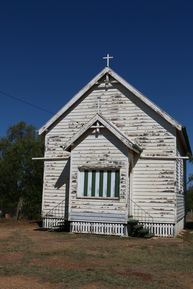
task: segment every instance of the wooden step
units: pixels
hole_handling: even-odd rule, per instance
[[[138,225],[134,225],[133,228],[135,231],[139,231],[139,230],[143,229],[143,225],[141,224],[136,224]]]
[[[143,237],[148,234],[149,234],[149,229],[143,228],[144,229],[139,229],[141,230],[137,231],[137,236],[139,237]]]

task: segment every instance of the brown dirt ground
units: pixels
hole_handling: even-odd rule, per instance
[[[151,240],[135,239],[128,241],[118,238],[107,238],[93,237],[93,239],[89,237],[77,235],[65,235],[38,231],[35,223],[20,222],[18,223],[10,220],[5,222],[0,222],[0,270],[3,265],[17,264],[21,264],[26,256],[28,251],[32,251],[34,255],[29,261],[30,266],[48,267],[50,271],[54,268],[74,269],[82,272],[91,270],[89,268],[96,268],[101,272],[109,272],[121,277],[133,277],[149,284],[155,277],[155,272],[150,272],[136,264],[131,267],[127,264],[117,260],[108,258],[110,253],[122,246],[129,252],[132,253],[142,249],[143,247],[151,252],[156,248],[161,248],[176,247],[176,250],[182,250],[186,244],[182,239],[160,239],[156,238]],[[38,277],[30,275],[30,276],[18,274],[13,275],[9,274],[11,276],[6,276],[0,275],[0,289],[64,289],[66,285],[59,283],[51,283],[46,280],[42,281]],[[193,289],[193,274],[187,273],[169,272],[165,272],[165,278],[176,280],[179,279],[179,284],[183,284],[181,289]],[[109,289],[111,288],[122,289],[122,286],[112,287],[99,282],[88,282],[77,287],[72,287],[72,289],[76,288],[83,289]],[[81,249],[87,253],[87,257],[82,260],[81,256],[68,254],[73,247],[75,251]],[[20,245],[20,240],[17,240],[17,233],[20,239],[24,235],[27,239],[23,249],[15,247],[15,244]],[[112,268],[112,260],[116,262]],[[139,287],[133,287],[133,289],[142,289]],[[63,251],[67,253],[60,255]],[[101,252],[102,258],[98,256]],[[25,247],[29,243],[29,248]]]
[[[7,253],[0,253],[0,256],[1,264],[16,263],[21,262],[21,261],[23,257],[25,255],[19,252],[15,252],[13,253],[11,252]]]
[[[0,288],[3,289],[60,289],[54,283],[54,285],[47,282],[42,283],[37,279],[24,276],[20,276],[16,275],[18,276],[2,277],[0,279]]]

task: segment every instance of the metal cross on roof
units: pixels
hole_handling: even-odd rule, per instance
[[[113,56],[110,56],[108,53],[107,56],[103,57],[103,59],[106,59],[107,63],[107,65],[105,66],[109,67],[110,58],[111,59],[113,59]]]

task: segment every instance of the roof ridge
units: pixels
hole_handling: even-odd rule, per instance
[[[130,91],[143,102],[163,118],[173,126],[177,129],[181,131],[183,126],[179,123],[167,113],[160,108],[153,102],[125,80],[111,68],[109,67],[105,67],[86,85],[72,98],[54,115],[46,124],[39,129],[39,134],[41,134],[47,131],[51,125],[75,103],[101,78],[107,73],[108,73]]]

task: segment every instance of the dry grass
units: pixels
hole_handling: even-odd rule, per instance
[[[149,240],[99,236],[89,235],[79,235],[64,233],[37,232],[35,224],[21,223],[10,221],[0,223],[0,289],[50,289],[54,288],[57,289],[67,288],[74,289],[78,288],[87,289],[127,288],[138,289],[168,289],[193,289],[193,232],[190,228],[180,238],[172,239],[153,239]]]

